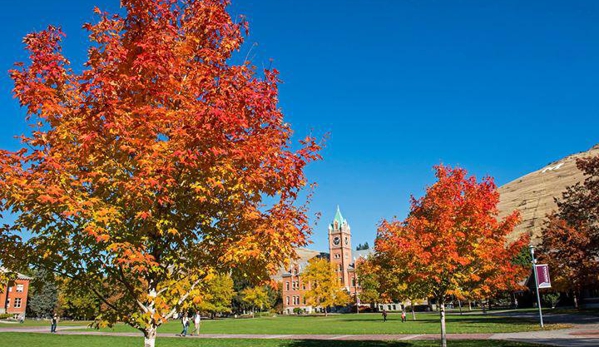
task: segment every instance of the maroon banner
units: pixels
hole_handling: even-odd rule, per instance
[[[536,266],[536,271],[538,283],[538,288],[540,289],[547,288],[551,288],[551,284],[548,266],[547,264],[539,264],[537,265]]]

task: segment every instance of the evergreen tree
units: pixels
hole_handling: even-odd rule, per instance
[[[53,274],[43,269],[37,269],[32,271],[32,276],[34,280],[30,289],[29,290],[29,298],[28,298],[26,311],[28,316],[32,316],[37,318],[50,317],[57,308],[58,300],[58,288]]]

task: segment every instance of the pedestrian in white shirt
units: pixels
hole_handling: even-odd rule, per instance
[[[196,335],[197,337],[200,333],[200,328],[201,316],[199,311],[196,311],[196,313],[194,317],[194,332]]]

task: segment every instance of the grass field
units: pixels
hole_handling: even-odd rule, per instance
[[[210,334],[340,334],[436,334],[440,332],[439,318],[437,314],[422,314],[417,315],[418,320],[402,323],[398,314],[390,314],[388,322],[383,322],[380,314],[353,314],[322,316],[285,316],[239,319],[202,320],[201,333]],[[487,333],[528,331],[539,330],[537,322],[533,320],[485,315],[449,315],[447,319],[447,333]],[[181,331],[180,321],[172,321],[159,328],[158,332],[175,334]],[[100,329],[101,331],[120,332],[131,332],[135,330],[123,324],[119,324],[111,328]],[[566,327],[563,325],[549,325],[545,328],[552,329]]]
[[[435,347],[439,346],[439,341],[384,341],[320,341],[298,340],[259,340],[237,339],[200,339],[178,338],[157,338],[156,347],[257,347]],[[107,346],[114,347],[136,347],[143,346],[143,339],[132,337],[88,336],[78,336],[20,333],[0,333],[0,346],[36,347],[40,346],[47,347],[103,347]],[[450,341],[450,347],[476,347],[480,346],[491,347],[532,347],[536,345],[505,341],[496,341],[490,340],[480,341],[473,340],[469,341]]]

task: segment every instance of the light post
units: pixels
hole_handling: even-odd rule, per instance
[[[532,263],[532,267],[535,283],[535,287],[537,299],[538,309],[539,313],[540,327],[544,328],[543,318],[542,314],[541,301],[540,297],[538,280],[537,276],[536,267],[536,260],[534,254],[534,247],[535,246],[531,245],[529,246],[531,257]]]

